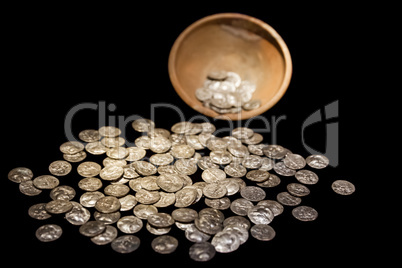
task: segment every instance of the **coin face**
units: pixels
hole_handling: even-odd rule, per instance
[[[117,221],[117,228],[124,233],[128,234],[132,234],[136,233],[142,229],[143,225],[143,224],[142,220],[137,217],[133,215],[128,215],[130,216],[125,216],[121,218]]]
[[[285,165],[285,163],[281,161],[282,162],[277,162],[274,166],[274,168],[273,168],[276,173],[283,176],[293,176],[297,173],[296,172],[295,170],[290,168]]]
[[[298,206],[292,210],[292,215],[297,219],[301,221],[313,221],[318,217],[318,213],[314,208],[307,206]]]
[[[101,167],[98,163],[90,161],[88,161],[80,164],[77,168],[77,173],[83,177],[93,177],[98,176],[102,168]]]
[[[59,147],[59,148],[62,153],[67,154],[74,154],[78,153],[83,150],[84,150],[84,146],[82,143],[75,141],[68,141],[64,143]]]
[[[208,183],[203,189],[203,193],[206,197],[210,198],[214,198],[214,199],[223,197],[226,195],[227,191],[227,189],[225,185],[218,183]]]
[[[63,158],[67,161],[72,162],[80,162],[86,158],[87,156],[86,152],[85,151],[81,151],[75,154],[63,154]]]
[[[91,129],[88,129],[81,131],[78,136],[82,141],[87,142],[94,142],[100,140],[101,137],[98,130]]]
[[[289,193],[295,196],[301,197],[306,196],[310,193],[310,190],[305,186],[301,184],[297,183],[290,183],[287,185],[287,189]]]
[[[43,191],[35,187],[32,180],[26,180],[28,181],[23,181],[19,184],[19,188],[20,192],[28,196],[34,196],[38,195]]]
[[[132,122],[132,127],[133,127],[135,131],[140,132],[148,132],[155,128],[155,124],[152,120],[143,118],[139,118],[141,119],[137,119]]]
[[[110,243],[115,240],[115,239],[118,235],[118,233],[117,229],[113,226],[108,225],[103,233],[100,234],[95,236],[91,237],[91,241],[97,245],[105,245]]]
[[[329,159],[326,156],[322,155],[311,155],[306,158],[306,160],[307,164],[311,167],[313,168],[320,169],[327,167],[329,163]]]
[[[43,175],[35,178],[33,181],[34,186],[39,189],[52,189],[58,186],[59,185],[59,181],[56,177],[49,175]]]
[[[350,195],[354,193],[355,191],[355,187],[351,182],[344,180],[337,180],[332,183],[331,187],[335,193],[342,195]]]
[[[39,220],[43,220],[47,219],[51,217],[51,214],[48,213],[45,208],[46,203],[37,203],[39,204],[32,205],[28,210],[28,215],[35,219]]]
[[[20,182],[31,180],[33,177],[33,173],[30,169],[23,167],[19,167],[12,169],[8,174],[8,179],[16,183],[22,183]]]
[[[224,171],[218,168],[209,168],[205,170],[204,170],[201,176],[202,176],[202,178],[205,182],[210,183],[217,182],[225,179],[226,177],[226,175]]]
[[[274,216],[277,216],[283,213],[284,209],[284,207],[278,202],[274,200],[262,200],[257,203],[257,205],[261,205],[267,207],[273,212]]]
[[[252,202],[244,198],[240,198],[235,200],[231,203],[230,208],[234,213],[241,216],[245,216],[247,215],[249,210],[254,206]]]
[[[251,222],[255,223],[256,224],[268,224],[272,221],[274,217],[274,213],[266,206],[261,205],[257,205],[255,206],[254,206],[248,210],[248,216]]]
[[[46,211],[52,214],[58,214],[65,213],[69,211],[73,208],[73,206],[71,202],[66,200],[53,200],[49,202],[45,205],[45,207]]]
[[[86,191],[95,191],[99,190],[102,186],[102,182],[100,179],[93,177],[82,178],[78,183],[78,187],[83,190]]]
[[[150,224],[155,227],[163,228],[165,227],[169,227],[174,224],[175,221],[174,220],[172,216],[166,213],[155,213],[150,215],[149,215],[147,219]]]
[[[222,253],[227,253],[232,252],[238,249],[240,245],[240,241],[239,237],[232,232],[225,231],[221,231],[214,235],[214,236],[211,241],[211,243],[215,248],[216,251]]]
[[[163,174],[159,176],[158,175],[156,182],[158,186],[162,189],[167,192],[176,192],[182,188],[184,184],[183,180],[180,178],[178,174]]]
[[[286,166],[291,169],[300,169],[304,168],[306,164],[306,160],[300,155],[296,154],[287,154],[283,161]]]
[[[295,173],[295,175],[296,179],[300,182],[304,184],[308,184],[310,185],[315,184],[318,182],[318,178],[317,174],[311,171],[307,170],[300,170]]]
[[[81,225],[85,223],[90,219],[91,215],[91,214],[88,209],[84,208],[81,204],[74,201],[71,201],[71,203],[73,206],[73,207],[70,211],[65,214],[65,217],[67,221],[74,225]]]
[[[178,246],[178,240],[172,236],[168,235],[163,235],[161,236],[155,237],[151,243],[151,246],[155,252],[162,254],[169,254],[175,251]]]
[[[247,173],[246,178],[248,179],[255,182],[263,182],[267,180],[268,180],[269,176],[270,176],[269,172],[262,170],[251,170]]]
[[[62,234],[62,229],[59,225],[53,224],[46,224],[44,225],[43,225],[37,229],[35,234],[38,240],[42,242],[49,242],[54,241],[60,238]]]
[[[120,135],[121,134],[121,130],[120,129],[113,126],[104,126],[100,128],[99,127],[99,131],[98,129],[100,135],[106,137],[115,137]]]
[[[100,234],[104,232],[106,228],[106,225],[98,221],[89,221],[80,226],[79,231],[82,235],[89,237],[93,237]]]
[[[276,233],[274,229],[269,225],[265,224],[257,224],[253,226],[252,226],[250,230],[251,235],[258,240],[263,241],[269,241],[273,239],[275,237]]]
[[[111,246],[113,250],[119,253],[127,254],[132,252],[139,248],[140,244],[140,240],[137,236],[131,235],[123,235],[118,237],[111,242]]]
[[[278,202],[282,204],[282,205],[291,206],[296,206],[300,204],[301,202],[301,198],[297,197],[295,197],[291,195],[287,192],[282,192],[278,194],[277,197]]]
[[[121,206],[120,202],[118,198],[114,196],[105,196],[98,199],[95,204],[95,207],[99,212],[104,213],[110,213],[115,212],[119,210]]]
[[[242,197],[250,201],[254,202],[263,200],[266,196],[266,194],[264,190],[259,187],[253,186],[246,186],[240,190],[240,193]]]
[[[70,186],[66,185],[62,185],[54,188],[50,191],[50,195],[51,199],[56,200],[71,200],[75,197],[76,193],[76,191]]]
[[[189,208],[177,208],[179,209],[175,209],[172,213],[172,216],[175,221],[180,221],[178,222],[186,223],[193,222],[196,217],[198,217],[198,213],[196,210]]]

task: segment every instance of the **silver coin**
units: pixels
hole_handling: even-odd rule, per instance
[[[265,199],[266,195],[265,191],[259,187],[253,186],[246,186],[240,190],[240,195],[244,198],[248,200],[253,202],[260,201],[264,199]]]
[[[228,151],[222,150],[214,150],[216,151],[211,151],[209,155],[212,162],[219,165],[224,165],[229,164],[232,160],[232,155]]]
[[[253,226],[252,226],[250,230],[251,235],[258,240],[263,241],[269,241],[273,239],[275,237],[276,233],[274,229],[269,225],[265,224],[257,224]]]
[[[54,241],[60,238],[62,234],[62,229],[59,225],[53,224],[46,224],[41,226],[36,230],[35,234],[38,240],[42,242],[49,242]]]
[[[204,181],[208,183],[212,183],[220,181],[226,179],[226,173],[222,170],[218,168],[208,168],[202,172],[201,176]]]
[[[92,142],[99,141],[101,137],[98,130],[91,129],[87,129],[82,131],[78,134],[78,136],[82,141],[87,142]]]
[[[111,246],[114,251],[125,254],[130,253],[138,249],[140,245],[140,240],[137,236],[131,235],[123,235],[118,237],[111,242]]]
[[[238,198],[231,203],[230,208],[232,211],[234,213],[241,216],[245,216],[247,215],[249,210],[254,206],[252,202],[244,198]]]
[[[19,188],[20,192],[28,196],[34,196],[38,195],[43,191],[35,187],[32,180],[26,180],[28,181],[23,181],[19,184]]]
[[[115,239],[118,235],[118,230],[113,226],[109,226],[111,225],[107,226],[104,232],[100,234],[93,237],[91,237],[91,241],[97,245],[105,245],[110,243],[115,240]]]
[[[274,214],[268,207],[261,205],[258,205],[254,206],[248,210],[248,216],[251,222],[252,222],[255,224],[269,224],[274,218]]]
[[[149,149],[150,147],[151,138],[147,136],[141,136],[137,138],[136,138],[134,142],[137,147],[145,149]]]
[[[130,216],[125,216],[120,218],[117,222],[117,228],[122,232],[128,234],[133,234],[138,232],[142,229],[143,225],[143,224],[142,220],[137,217],[133,215],[128,215]]]
[[[189,208],[180,208],[173,210],[172,215],[172,216],[175,221],[178,221],[184,223],[188,223],[192,222],[198,217],[198,213],[196,210]]]
[[[226,174],[232,177],[242,177],[246,175],[247,171],[247,169],[243,166],[239,164],[234,163],[230,163],[230,164],[225,166],[224,170]]]
[[[121,134],[121,130],[119,128],[112,126],[103,126],[98,130],[100,135],[106,137],[115,137],[120,135]]]
[[[292,215],[297,219],[301,221],[313,221],[318,217],[318,213],[314,208],[307,206],[298,206],[292,210]]]
[[[355,187],[351,182],[344,180],[337,180],[332,183],[331,187],[334,192],[341,195],[350,195],[354,193],[355,191]]]
[[[194,220],[194,223],[197,228],[201,231],[207,234],[212,235],[216,234],[217,233],[223,229],[223,224],[221,223],[224,221],[220,219],[216,216],[201,216],[199,213],[199,217]]]
[[[83,193],[80,197],[80,204],[84,206],[85,207],[94,207],[98,200],[99,199],[105,196],[102,192],[96,191],[92,191],[94,192],[87,192]]]
[[[249,150],[248,149],[245,145],[241,144],[231,143],[228,147],[227,149],[233,156],[238,157],[244,157],[248,155],[249,154]]]
[[[62,153],[67,154],[75,154],[83,150],[84,150],[84,146],[82,143],[75,141],[68,141],[64,143],[59,147],[59,148]]]
[[[63,200],[53,200],[49,202],[45,205],[45,207],[46,211],[52,214],[60,214],[65,213],[69,211],[73,208],[73,204],[69,201]]]
[[[260,187],[265,187],[269,188],[274,187],[280,184],[281,182],[280,178],[276,175],[274,174],[270,174],[267,180],[263,181],[265,182],[258,183],[256,184]]]
[[[280,161],[282,162],[277,162],[274,166],[274,168],[273,168],[276,173],[283,176],[294,176],[296,174],[296,170],[292,169],[287,167],[284,162]]]
[[[176,171],[180,174],[188,175],[192,175],[197,171],[197,167],[196,163],[193,159],[189,158],[184,158],[186,159],[179,159],[174,163],[174,167]]]
[[[149,132],[153,129],[155,128],[155,124],[152,120],[148,119],[140,118],[141,119],[137,119],[132,122],[132,127],[133,127],[135,131],[140,132]]]
[[[317,183],[319,179],[316,173],[313,172],[308,170],[300,170],[295,173],[295,175],[296,179],[300,182],[304,184],[312,185]]]
[[[65,214],[65,219],[69,222],[74,225],[81,225],[85,223],[90,219],[91,215],[91,214],[88,209],[84,208],[81,204],[74,201],[69,202],[73,205],[73,207],[70,211]]]
[[[196,228],[197,227],[193,224],[192,224],[186,228],[185,232],[185,236],[189,241],[199,243],[204,242],[210,239],[211,236],[202,232]]]
[[[205,198],[205,204],[210,207],[213,208],[223,210],[227,209],[230,207],[231,203],[230,199],[228,197],[224,197],[222,198],[211,199],[209,198]]]
[[[133,211],[134,215],[141,219],[147,220],[148,216],[150,215],[158,212],[158,208],[153,205],[152,205],[139,204],[135,206]]]
[[[171,164],[174,160],[174,157],[169,153],[163,153],[161,154],[155,154],[150,157],[149,161],[153,164],[159,166],[167,165]]]
[[[253,100],[249,101],[243,104],[242,108],[247,111],[253,110],[259,108],[261,105],[261,101],[259,100]]]
[[[206,197],[211,198],[221,198],[225,196],[227,192],[227,188],[223,185],[219,183],[208,183],[203,189],[203,193]]]
[[[63,154],[63,158],[67,161],[77,163],[75,162],[80,162],[86,158],[87,156],[86,152],[85,151],[81,151],[75,154]]]
[[[277,201],[283,205],[290,206],[296,206],[300,204],[301,202],[301,198],[297,197],[295,197],[291,195],[287,192],[282,192],[277,195]]]
[[[306,160],[307,164],[311,167],[313,168],[320,169],[327,167],[329,163],[329,159],[326,156],[322,155],[311,155],[306,158]]]
[[[109,149],[99,141],[95,141],[97,142],[91,142],[86,144],[85,146],[85,150],[89,153],[93,155],[101,155],[105,153]]]
[[[195,94],[196,98],[202,102],[206,101],[212,98],[213,94],[209,89],[203,87],[201,88],[196,89]]]
[[[8,179],[16,183],[22,183],[20,182],[31,180],[33,177],[33,172],[28,168],[22,167],[18,167],[13,169],[8,173]]]
[[[262,164],[260,168],[259,168],[260,170],[269,171],[269,170],[273,169],[273,168],[275,164],[274,160],[271,159],[266,157],[262,157],[261,160]]]
[[[156,180],[157,185],[162,189],[167,192],[176,192],[182,188],[184,184],[182,179],[180,178],[178,174],[161,174],[163,175],[159,175]]]
[[[73,187],[66,185],[61,185],[54,188],[50,191],[50,198],[54,200],[71,200],[75,197],[76,193],[75,189]]]
[[[119,211],[112,213],[101,213],[95,210],[94,215],[95,220],[100,222],[106,225],[113,224],[117,222],[121,217],[121,213]]]
[[[272,200],[262,200],[258,202],[257,205],[259,205],[267,207],[273,212],[274,216],[277,216],[283,213],[284,209],[284,208],[279,202]]]
[[[133,209],[134,207],[137,203],[137,201],[133,195],[129,194],[125,196],[120,198],[119,199],[120,205],[121,203],[120,211],[127,211]]]
[[[306,164],[306,160],[300,155],[296,154],[287,154],[285,158],[283,160],[284,164],[289,168],[294,169],[300,169],[304,168]]]
[[[169,227],[174,224],[175,220],[174,219],[170,214],[164,213],[158,213],[160,212],[149,215],[147,219],[150,224],[155,227],[162,228]]]
[[[245,168],[252,169],[257,169],[261,167],[262,163],[262,159],[260,156],[254,155],[248,155],[243,158],[242,164]]]
[[[104,189],[104,193],[107,195],[113,196],[119,198],[124,196],[128,194],[130,190],[130,189],[127,185],[121,184],[109,184],[111,185],[107,185]]]
[[[102,213],[110,213],[114,212],[119,211],[121,206],[120,202],[118,198],[114,196],[105,196],[98,199],[97,200],[94,206],[96,210],[97,210]]]
[[[288,152],[288,150],[283,147],[279,145],[269,145],[265,147],[264,147],[263,151],[266,156],[273,159],[280,159],[284,157],[285,157]]]
[[[107,166],[100,170],[99,176],[102,177],[100,178],[106,181],[114,181],[119,179],[124,174],[124,170],[122,167],[118,166]]]
[[[59,181],[56,177],[49,175],[43,175],[35,178],[33,181],[34,186],[39,189],[52,189],[58,186],[59,185]]]
[[[49,164],[49,170],[52,175],[59,176],[64,176],[71,172],[72,167],[70,163],[66,161],[62,160],[58,160],[53,162]]]
[[[254,134],[254,131],[252,129],[245,127],[239,127],[234,129],[233,129],[231,133],[233,137],[234,137],[241,140],[242,139],[247,139],[251,138]]]
[[[237,225],[228,225],[224,227],[223,231],[226,232],[230,232],[235,234],[239,239],[240,245],[245,243],[248,239],[249,238],[249,234],[248,229],[245,228]]]
[[[300,197],[307,196],[310,192],[310,190],[305,186],[301,184],[297,183],[290,183],[287,185],[287,189],[289,193],[295,196]]]
[[[216,251],[220,253],[227,253],[232,252],[238,249],[240,245],[240,241],[239,237],[232,232],[222,231],[221,231],[214,235],[214,236],[211,241],[211,243],[215,248]]]
[[[165,228],[159,227],[155,227],[151,225],[148,223],[146,224],[146,228],[151,234],[158,235],[164,235],[170,232],[171,228],[172,227],[163,227]]]
[[[252,181],[261,183],[262,182],[267,181],[270,176],[269,172],[262,170],[251,170],[246,174],[246,178]]]
[[[126,140],[122,137],[105,137],[99,142],[102,144],[106,147],[106,153],[110,150],[114,148],[123,146],[126,142]]]
[[[137,172],[141,175],[146,176],[154,175],[157,171],[157,169],[154,165],[150,163],[145,161],[139,160],[140,161],[136,161],[132,164]]]
[[[43,220],[47,219],[51,217],[51,214],[48,213],[45,208],[46,203],[37,203],[39,204],[32,205],[28,210],[28,215],[33,218],[39,220]]]
[[[88,161],[80,164],[77,168],[77,170],[78,174],[84,177],[93,177],[98,176],[102,168],[98,163],[90,161]]]
[[[196,201],[198,196],[198,192],[197,188],[193,187],[184,187],[184,188],[180,190],[175,193],[176,199],[175,203],[175,207],[183,208],[191,205]]]
[[[174,252],[178,246],[178,240],[172,236],[168,235],[163,235],[153,239],[152,243],[151,241],[151,246],[154,251],[161,254],[169,254]]]
[[[81,189],[85,191],[96,191],[100,189],[103,185],[102,186],[102,182],[100,179],[93,177],[82,178],[78,183],[78,187]]]
[[[251,226],[251,224],[249,220],[242,216],[233,216],[229,217],[224,220],[223,225],[224,227],[231,226],[238,226],[244,228],[244,229],[249,230]]]
[[[195,261],[201,262],[205,262],[210,260],[214,257],[216,252],[214,247],[211,243],[207,242],[202,242],[200,243],[196,243],[192,245],[189,249],[189,257]]]
[[[220,181],[217,183],[224,185],[226,188],[227,189],[226,196],[231,196],[237,193],[240,189],[240,185],[238,181],[234,178],[228,178],[228,179]]]

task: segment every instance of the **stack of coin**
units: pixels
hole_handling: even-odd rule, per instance
[[[49,202],[32,205],[27,213],[36,220],[53,219],[52,215],[63,214],[68,222],[79,227],[78,231],[97,245],[110,244],[113,250],[125,254],[135,251],[140,246],[141,238],[135,235],[145,227],[151,234],[156,235],[151,244],[154,251],[160,254],[168,254],[174,252],[181,242],[169,234],[172,228],[182,229],[187,239],[195,244],[189,248],[189,257],[196,261],[208,261],[217,253],[233,252],[248,240],[249,234],[257,240],[270,241],[275,237],[275,231],[270,224],[288,207],[292,208],[292,216],[301,221],[314,221],[319,214],[315,209],[302,203],[302,198],[310,194],[309,185],[318,183],[318,174],[306,168],[323,169],[330,163],[324,155],[311,155],[305,158],[279,145],[262,144],[263,137],[249,128],[239,127],[232,130],[231,136],[215,137],[216,127],[210,123],[178,122],[169,129],[155,128],[155,123],[148,119],[137,119],[131,126],[142,135],[135,139],[135,146],[125,148],[126,141],[120,129],[112,126],[105,126],[97,130],[83,130],[78,135],[81,141],[68,141],[59,146],[65,160],[57,160],[49,164],[50,175],[40,175],[33,179],[33,173],[29,168],[20,167],[9,171],[8,178],[19,185],[21,192],[29,196],[37,195],[49,189]],[[54,241],[62,235],[62,228],[57,224],[46,224],[37,229],[36,236],[42,242]],[[337,194],[348,195],[355,191],[354,185],[344,180],[336,180],[331,187]],[[276,200],[266,199],[267,193],[281,183],[281,176],[294,178],[293,182],[288,183],[285,191],[277,193]],[[80,181],[71,180],[69,185],[59,185],[59,176],[65,176],[75,170]],[[88,154],[98,156],[105,155],[102,161],[84,161]],[[199,211],[194,209],[196,203],[206,205]],[[76,197],[77,185],[82,194]],[[224,218],[223,209],[231,216]],[[224,79],[215,75],[213,79]]]
[[[238,73],[227,71],[213,71],[208,74],[203,86],[203,87],[196,90],[195,94],[198,100],[202,101],[204,106],[209,108],[220,114],[235,113],[239,113],[243,110],[252,110],[258,108],[261,104],[260,100],[252,100],[253,93],[256,89],[256,85],[247,80],[242,80]]]

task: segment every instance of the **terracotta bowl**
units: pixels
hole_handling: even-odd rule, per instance
[[[235,13],[222,13],[205,17],[188,26],[178,37],[173,45],[169,56],[168,67],[169,75],[174,88],[181,98],[191,107],[204,115],[216,118],[231,120],[243,120],[259,115],[269,109],[277,103],[286,91],[290,82],[292,73],[292,65],[290,53],[284,41],[274,29],[263,21],[247,15]],[[256,85],[256,90],[253,94],[252,100],[258,99],[262,102],[260,107],[253,110],[221,115],[203,105],[195,96],[195,91],[203,85],[208,73],[214,70],[232,71],[238,73],[243,80],[248,80]]]

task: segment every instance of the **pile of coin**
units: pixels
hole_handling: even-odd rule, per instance
[[[195,93],[197,99],[201,101],[205,107],[209,108],[220,114],[235,113],[240,113],[243,109],[248,111],[258,108],[261,104],[261,100],[252,100],[253,93],[256,89],[256,85],[247,80],[242,80],[238,73],[227,71],[213,71],[208,74],[206,79],[202,88],[198,88]]]
[[[67,221],[73,225],[79,226],[78,231],[97,245],[110,244],[112,249],[120,253],[134,252],[140,245],[141,238],[134,235],[144,228],[155,236],[151,244],[154,251],[161,254],[173,253],[179,245],[179,240],[168,234],[173,227],[183,231],[186,239],[194,243],[188,250],[190,258],[196,261],[208,261],[217,253],[233,252],[249,239],[249,233],[253,238],[263,241],[271,241],[275,236],[275,231],[269,224],[288,207],[292,208],[292,216],[301,221],[314,221],[319,213],[311,206],[301,205],[302,197],[311,194],[307,186],[318,183],[318,174],[306,168],[323,169],[330,163],[324,155],[311,155],[305,158],[279,145],[262,144],[263,137],[249,128],[241,127],[232,130],[231,136],[218,137],[213,134],[217,129],[210,123],[179,122],[173,125],[170,130],[155,127],[155,123],[148,119],[137,119],[132,124],[133,128],[142,134],[135,140],[135,146],[125,147],[126,140],[121,135],[121,130],[112,126],[104,126],[97,130],[84,130],[79,133],[80,141],[68,141],[59,146],[64,159],[52,162],[49,166],[50,175],[42,175],[35,177],[30,169],[21,167],[9,171],[8,178],[18,184],[21,192],[29,196],[33,196],[49,190],[50,202],[31,205],[27,214],[38,220],[46,220],[57,214],[64,214]],[[40,241],[47,242],[57,240],[62,234],[62,228],[56,224],[45,224],[37,229],[36,236]],[[266,199],[266,191],[281,184],[280,176],[293,177],[298,181],[287,184],[287,191],[278,193],[275,200]],[[337,194],[348,195],[356,191],[352,183],[339,179],[332,184],[332,188]],[[60,185],[58,177],[67,175],[75,169],[81,178],[76,185]],[[84,161],[88,154],[102,156],[102,162]],[[205,206],[197,212],[194,205],[204,201]],[[75,192],[78,188],[84,192],[78,197]],[[229,216],[225,217],[223,211]]]

